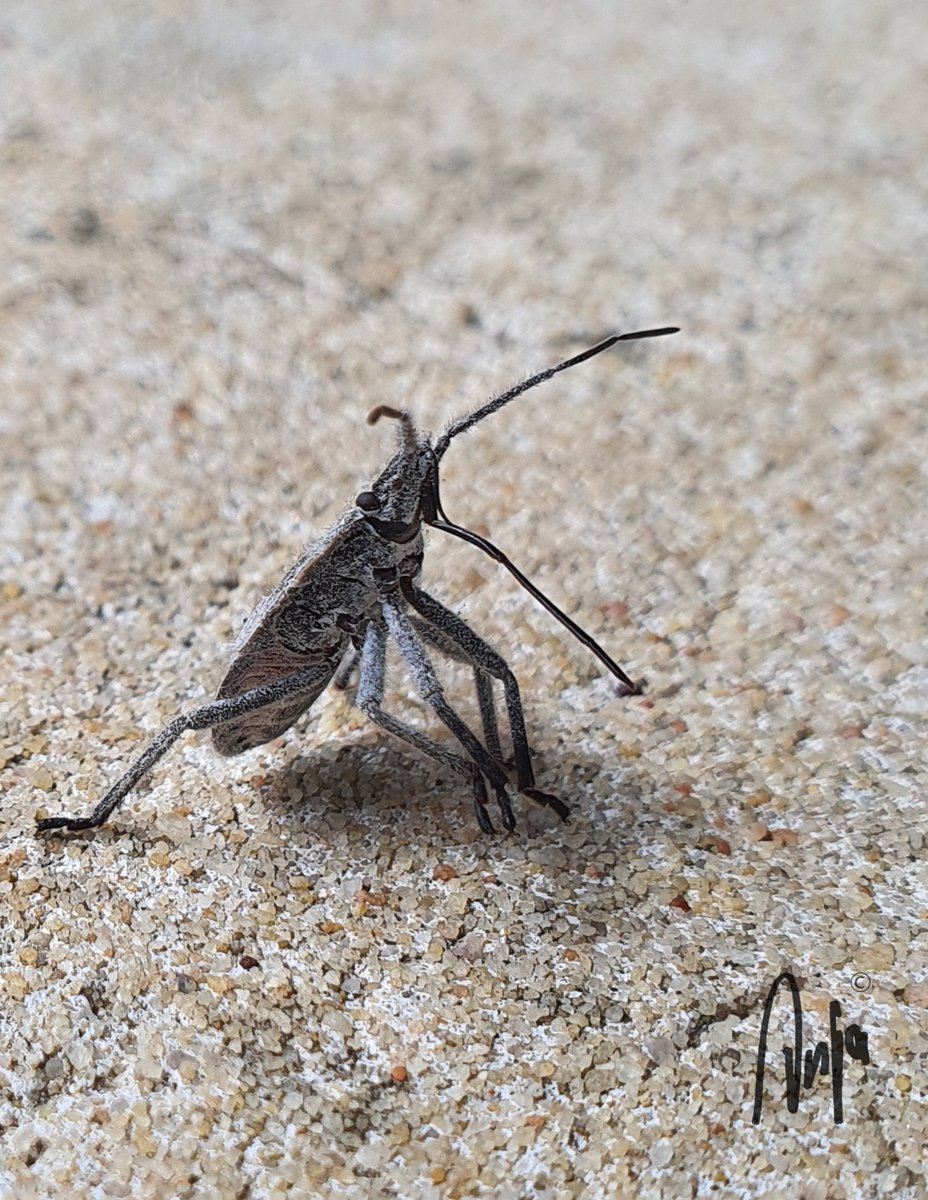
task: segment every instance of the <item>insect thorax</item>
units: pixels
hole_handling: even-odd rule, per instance
[[[380,597],[387,591],[399,590],[402,579],[417,579],[421,572],[423,539],[420,526],[411,539],[402,543],[395,543],[379,537],[364,520],[358,520],[327,558],[326,570],[310,570],[293,583],[274,616],[273,634],[287,649],[296,653],[311,654],[355,631],[380,612]]]

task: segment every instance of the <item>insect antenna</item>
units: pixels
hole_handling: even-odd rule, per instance
[[[642,690],[593,638],[560,609],[534,584],[515,565],[502,551],[487,539],[450,521],[442,507],[438,492],[438,479],[436,470],[431,473],[427,486],[428,492],[427,501],[423,505],[423,518],[430,526],[451,534],[479,548],[509,571],[517,581],[584,645],[589,649],[624,686],[627,694],[640,695]]]
[[[399,410],[387,405],[378,405],[369,412],[366,419],[368,424],[374,425],[383,417],[398,420],[401,424],[401,436],[404,448],[410,450],[415,448],[417,440],[415,427],[411,417],[407,412]]]
[[[581,363],[620,342],[663,336],[679,332],[679,327],[662,327],[611,336],[583,352],[555,366],[542,371],[515,385],[475,411],[455,420],[435,442],[434,451],[437,459],[441,459],[452,438],[469,429],[481,420],[495,412],[523,393],[548,380],[561,371]],[[386,415],[395,415],[391,409]]]
[[[579,364],[620,342],[663,336],[679,332],[678,327],[662,327],[612,336],[577,355],[530,377],[499,395],[477,410],[454,421],[433,444],[433,461],[422,494],[422,517],[427,524],[475,545],[500,564],[579,641],[589,649],[624,686],[627,694],[640,695],[641,689],[592,637],[561,610],[529,580],[501,550],[483,537],[450,521],[442,507],[439,495],[438,463],[454,437],[470,428],[485,417],[495,412],[520,395],[566,369]],[[389,409],[389,415],[400,415]]]

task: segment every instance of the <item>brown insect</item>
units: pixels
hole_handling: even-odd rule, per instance
[[[494,680],[503,687],[518,792],[568,818],[565,802],[536,788],[518,683],[504,659],[457,616],[419,586],[423,555],[423,523],[473,543],[503,565],[620,680],[627,695],[641,690],[587,633],[552,603],[487,539],[448,520],[439,495],[439,464],[452,439],[538,384],[620,342],[677,333],[670,327],[612,336],[582,353],[519,383],[468,415],[456,420],[436,439],[418,433],[409,415],[381,404],[367,416],[371,425],[386,416],[399,422],[399,446],[375,482],[293,565],[275,590],[257,606],[245,624],[215,699],[173,719],[85,817],[54,816],[38,821],[38,831],[90,829],[101,825],[184,731],[210,729],[214,746],[222,755],[235,755],[276,738],[310,707],[330,681],[344,689],[358,673],[355,703],[370,720],[470,781],[477,820],[486,834],[494,831],[487,809],[489,782],[506,829],[515,827],[497,721]],[[387,641],[395,642],[423,699],[455,737],[464,753],[452,751],[382,708]],[[482,741],[448,704],[432,664],[427,646],[473,668],[483,735]]]

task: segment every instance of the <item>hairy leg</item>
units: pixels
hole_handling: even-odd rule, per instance
[[[409,580],[403,580],[402,587],[404,598],[426,623],[438,631],[443,640],[449,641],[457,647],[462,657],[476,668],[501,681],[504,687],[519,790],[537,802],[550,807],[564,820],[568,819],[569,809],[560,799],[536,789],[519,688],[514,675],[505,660],[462,620],[433,597],[417,587]]]
[[[360,652],[356,647],[350,646],[338,667],[332,681],[333,685],[340,690],[344,690],[350,685],[352,677],[359,662]]]
[[[367,627],[360,657],[360,677],[355,704],[374,723],[388,732],[414,746],[423,753],[471,781],[474,791],[474,805],[476,818],[483,832],[493,834],[494,828],[487,812],[487,794],[482,774],[477,766],[429,738],[398,718],[384,711],[382,705],[385,679],[387,630],[380,620],[374,619]]]
[[[492,678],[486,670],[475,662],[472,657],[466,654],[459,645],[437,628],[421,618],[411,618],[413,625],[425,642],[435,647],[452,660],[469,665],[473,671],[476,691],[486,746],[492,757],[502,763],[503,757],[499,735],[495,701],[492,686]]]
[[[132,789],[152,768],[182,734],[189,730],[207,729],[261,708],[295,697],[302,691],[318,689],[320,670],[318,665],[280,680],[251,689],[240,695],[211,701],[173,719],[149,745],[98,803],[89,817],[84,818],[50,817],[38,822],[37,831],[44,832],[62,828],[74,831],[99,827],[121,803]]]
[[[394,596],[381,596],[382,612],[389,632],[410,669],[420,694],[436,715],[456,737],[493,787],[505,826],[510,831],[516,826],[506,788],[508,782],[505,770],[499,761],[494,758],[447,701],[423,643],[401,605]]]

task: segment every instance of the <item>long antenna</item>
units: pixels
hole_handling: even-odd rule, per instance
[[[441,504],[438,489],[437,465],[430,482],[431,487],[427,509],[422,515],[426,523],[435,528],[450,533],[479,548],[506,568],[527,591],[535,598],[583,644],[587,647],[626,688],[626,694],[641,695],[643,691],[599,645],[592,636],[580,627],[531,582],[499,548],[480,535],[450,521]]]
[[[589,649],[624,686],[627,694],[642,695],[642,690],[600,646],[592,637],[561,610],[524,575],[497,547],[481,536],[446,520],[437,519],[429,523],[434,527],[454,535],[480,548],[507,569],[526,590],[534,597],[582,643]]]
[[[465,431],[487,416],[495,412],[520,395],[566,369],[579,364],[611,347],[618,342],[657,337],[679,332],[679,327],[663,327],[654,329],[614,335],[581,353],[535,375],[512,387],[475,411],[454,421],[433,445],[436,459],[441,459],[452,438]]]

